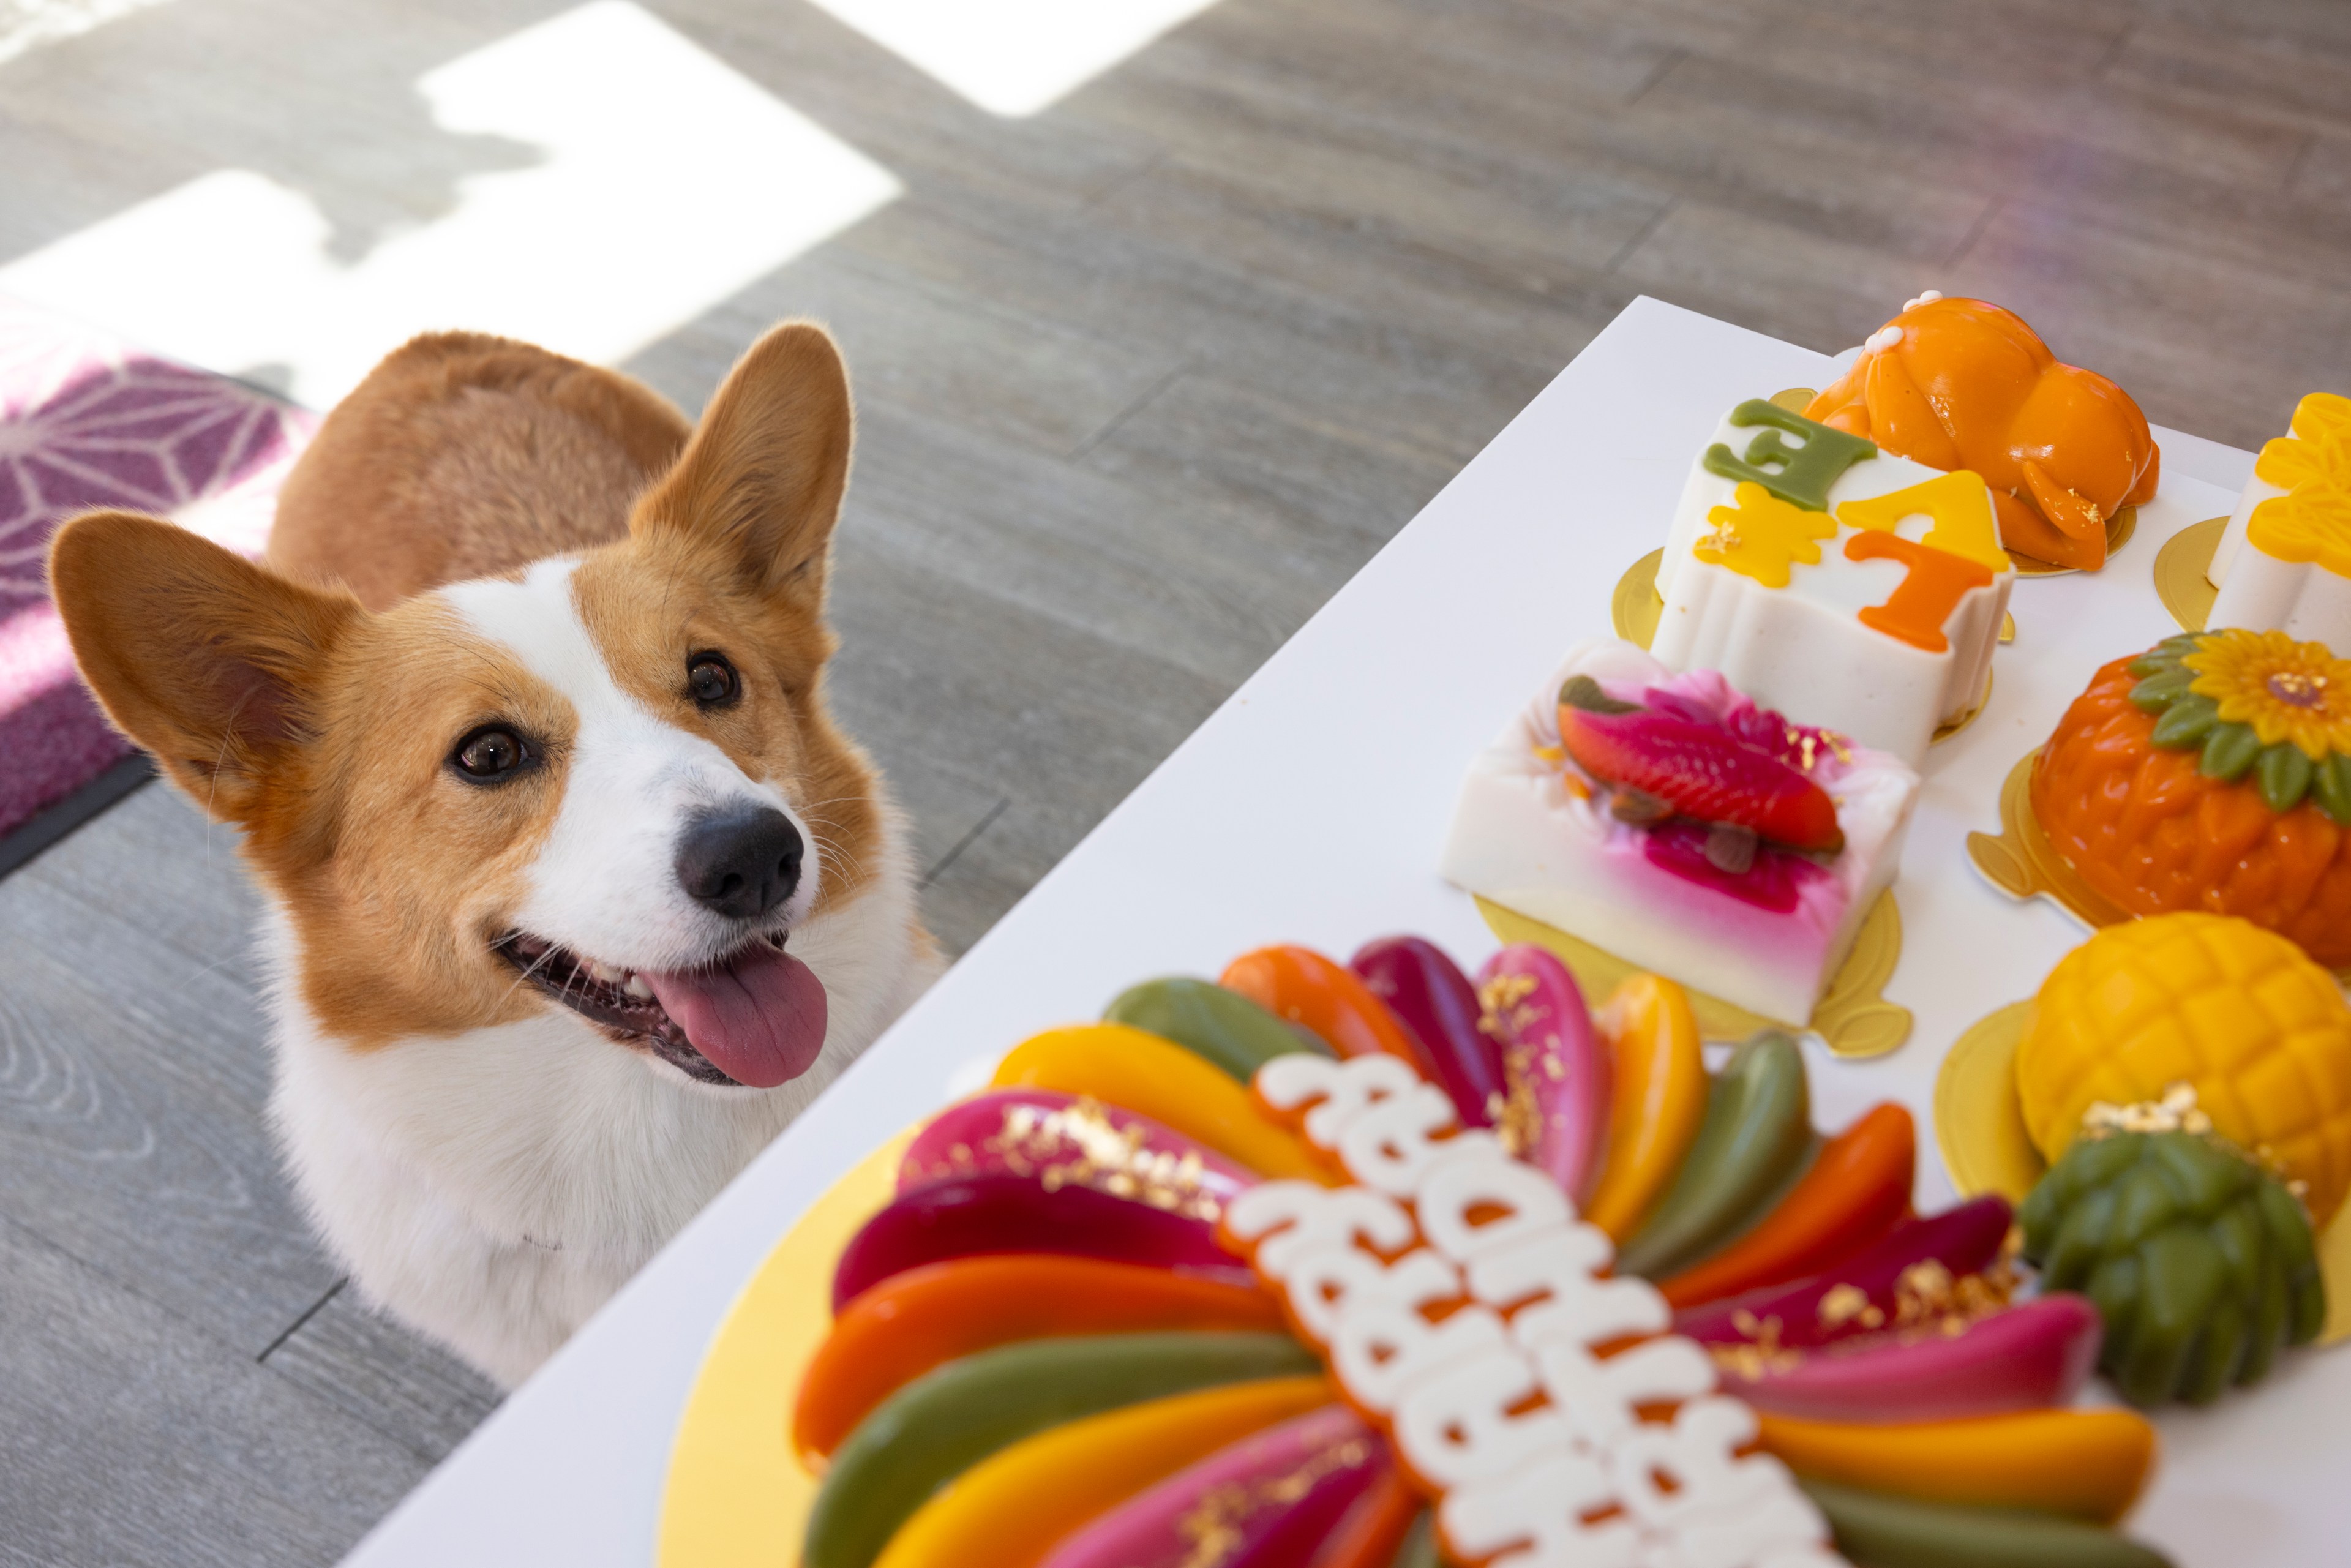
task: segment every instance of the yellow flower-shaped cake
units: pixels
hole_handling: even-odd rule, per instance
[[[2351,398],[2314,392],[2302,399],[2293,418],[2290,434],[2266,443],[2213,559],[2209,577],[2220,591],[2207,624],[2276,631],[2339,646],[2351,646]]]

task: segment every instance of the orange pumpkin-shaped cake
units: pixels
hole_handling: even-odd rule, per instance
[[[2138,916],[2194,909],[2239,916],[2290,937],[2324,966],[2351,966],[2351,661],[2276,632],[2226,631],[2176,636],[2145,653],[2106,664],[2069,709],[2034,763],[2031,787],[2032,809],[2050,843],[2095,892]]]
[[[2029,326],[2011,312],[1982,301],[1929,296],[1911,305],[1872,337],[1852,369],[1805,408],[1804,417],[1868,438],[1887,451],[1944,471],[1969,469],[1981,476],[1992,489],[2003,546],[2035,560],[2095,571],[2106,559],[2108,521],[2118,508],[2151,500],[2158,486],[2159,452],[2134,400],[2106,377],[2058,361]]]

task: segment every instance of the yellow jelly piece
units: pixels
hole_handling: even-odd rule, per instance
[[[1119,1023],[1097,1023],[1048,1030],[1029,1039],[1007,1055],[993,1077],[994,1087],[1033,1087],[1092,1098],[1150,1118],[1270,1179],[1292,1177],[1333,1186],[1343,1180],[1293,1134],[1259,1113],[1247,1088],[1201,1057],[1156,1035]]]
[[[2314,392],[2301,399],[2291,423],[2292,434],[2265,443],[2254,471],[2257,477],[2287,492],[2257,504],[2248,521],[2247,541],[2271,558],[2294,564],[2314,564],[2336,575],[2351,577],[2351,397]]]
[[[1613,1056],[1614,1083],[1609,1118],[1610,1145],[1584,1212],[1585,1219],[1618,1241],[1631,1234],[1667,1189],[1695,1140],[1704,1118],[1708,1091],[1698,1028],[1687,994],[1674,982],[1654,975],[1636,974],[1624,980],[1598,1016]]]
[[[875,1568],[964,1568],[977,1563],[1035,1564],[1063,1537],[1114,1506],[1245,1437],[1333,1402],[1332,1392],[1323,1376],[1307,1375],[1232,1385],[1145,1402],[1052,1427],[1004,1448],[951,1481],[903,1523],[875,1563]]]
[[[1999,543],[1995,514],[1986,481],[1971,471],[1960,470],[1883,496],[1844,502],[1835,509],[1838,521],[1864,529],[1893,533],[1907,517],[1925,514],[1933,525],[1919,543],[1985,566],[1995,574],[2011,570],[2011,559]]]
[[[2043,1156],[2053,1163],[2078,1133],[2092,1103],[2125,1106],[2160,1102],[2176,1084],[2188,1084],[2214,1129],[2296,1183],[2316,1228],[2323,1231],[2351,1187],[2351,1007],[2332,977],[2289,939],[2239,918],[2188,911],[2130,921],[2103,929],[2060,961],[2043,984],[2016,1057],[2016,1087],[2026,1126]]]
[[[1777,497],[1757,483],[1740,482],[1734,490],[1734,507],[1715,507],[1707,517],[1715,532],[1698,538],[1692,547],[1694,559],[1737,571],[1771,589],[1788,587],[1791,563],[1817,564],[1823,557],[1817,541],[1835,537],[1838,526],[1826,513],[1808,510]]]

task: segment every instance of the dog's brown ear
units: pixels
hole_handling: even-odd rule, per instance
[[[670,529],[715,549],[747,588],[761,596],[787,593],[820,611],[831,539],[849,475],[853,422],[845,366],[831,335],[812,322],[789,322],[772,329],[743,356],[712,400],[687,446],[670,473],[638,502],[631,529],[642,536]]]
[[[75,517],[58,529],[49,554],[50,582],[81,672],[112,720],[155,758],[185,790],[224,821],[249,821],[266,771],[310,734],[315,683],[334,641],[363,612],[348,594],[296,585],[172,523],[128,513],[98,511]]]

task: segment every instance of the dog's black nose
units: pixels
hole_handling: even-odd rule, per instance
[[[788,899],[797,887],[804,850],[802,837],[785,815],[770,807],[732,808],[703,817],[690,823],[681,839],[675,861],[676,873],[684,891],[698,903],[723,915],[745,920],[765,915]]]

